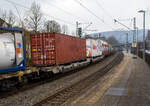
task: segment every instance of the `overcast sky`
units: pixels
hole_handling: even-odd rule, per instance
[[[128,26],[132,28],[133,26],[131,22],[131,18],[136,17],[137,19],[137,26],[142,29],[142,14],[137,12],[137,11],[142,9],[146,10],[146,28],[150,30],[150,1],[148,0],[76,0],[79,1],[91,11],[92,11],[92,13],[96,15],[97,16],[95,16],[90,13],[84,8],[74,0],[8,0],[22,5],[30,8],[31,4],[35,1],[39,3],[46,19],[52,20],[56,20],[58,22],[62,25],[65,24],[69,26],[69,28],[70,32],[75,31],[76,24],[76,20],[82,23],[82,27],[87,27],[88,23],[92,22],[92,25],[87,29],[93,30],[97,30],[97,32],[108,31],[122,29],[127,29],[115,23],[114,24],[113,19],[118,19],[123,23]],[[16,11],[15,6],[5,0],[0,0],[0,6],[1,10],[5,10],[7,11],[12,10],[16,15],[18,18],[18,14]],[[25,11],[27,11],[28,10],[24,8],[17,5],[16,6],[23,18]],[[89,32],[87,33],[91,33],[93,32]]]

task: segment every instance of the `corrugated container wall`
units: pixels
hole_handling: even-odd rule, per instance
[[[65,64],[69,63],[86,59],[86,40],[81,38],[74,37],[62,34],[50,33],[44,33],[40,34],[37,34],[31,35],[31,44],[32,64],[38,66],[47,66],[56,65]]]

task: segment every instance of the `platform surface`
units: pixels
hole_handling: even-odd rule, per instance
[[[132,58],[135,57],[131,54],[129,54],[125,53],[125,56],[123,60],[118,66],[111,70],[111,72],[110,72],[102,78],[84,93],[77,97],[72,100],[68,105],[73,106],[150,106],[150,68],[142,59],[138,58]]]

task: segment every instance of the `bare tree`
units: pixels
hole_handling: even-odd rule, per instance
[[[118,40],[113,36],[111,36],[107,38],[107,42],[112,45],[114,45],[119,44]]]
[[[6,21],[7,15],[7,11],[5,10],[1,10],[1,20],[2,18],[5,22]]]
[[[26,29],[25,22],[24,20],[19,20],[18,25],[20,27]]]
[[[46,32],[53,32],[60,33],[61,32],[61,28],[59,23],[54,20],[49,21],[51,20],[49,20],[44,23],[44,28]]]
[[[31,6],[30,11],[27,12],[27,15],[25,19],[24,18],[27,27],[33,31],[36,32],[40,30],[42,24],[42,20],[43,16],[42,14],[40,5],[35,2],[33,2]]]
[[[62,33],[64,34],[68,34],[69,33],[68,26],[67,25],[63,25],[62,28]]]
[[[16,21],[16,16],[15,15],[11,10],[8,12],[5,10],[2,11],[1,19],[2,19],[6,22],[11,26],[15,26],[14,25]]]
[[[10,12],[9,10],[9,13],[7,19],[7,23],[12,26],[15,24],[16,18],[14,17],[16,17],[11,10]]]

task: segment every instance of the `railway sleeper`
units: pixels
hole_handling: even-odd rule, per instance
[[[66,100],[80,92],[80,91],[84,89],[88,86],[95,81],[97,81],[97,78],[98,80],[100,76],[101,76],[110,70],[112,67],[120,62],[122,58],[123,57],[120,56],[116,57],[116,59],[112,61],[113,62],[107,65],[101,69],[103,71],[99,71],[93,74],[79,82],[74,84],[71,86],[63,90],[63,89],[57,93],[55,93],[57,94],[49,97],[51,98],[45,99],[47,100],[46,101],[50,101],[50,104],[53,105],[59,105],[65,102]],[[41,103],[47,104],[44,102],[45,100],[44,99],[43,102]],[[68,90],[69,88],[69,92]]]

